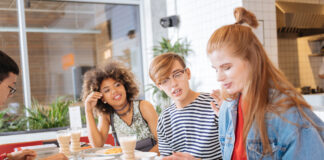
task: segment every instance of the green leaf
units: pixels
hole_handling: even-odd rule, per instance
[[[66,99],[66,97],[59,97],[48,106],[39,104],[38,101],[34,100],[33,101],[32,105],[32,109],[28,109],[26,110],[30,113],[30,117],[28,117],[28,120],[30,124],[30,128],[33,129],[44,129],[49,128],[64,127],[69,125],[68,112],[68,107],[74,102],[71,100]]]

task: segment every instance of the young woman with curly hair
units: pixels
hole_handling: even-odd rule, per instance
[[[157,142],[156,144],[157,137],[157,133],[156,129],[158,116],[151,103],[144,100],[135,100],[139,92],[138,87],[135,82],[133,73],[119,62],[111,61],[104,65],[104,66],[93,69],[87,72],[84,77],[83,90],[83,99],[85,106],[87,125],[90,142],[93,147],[102,147],[106,141],[107,137],[108,137],[109,127],[112,126],[113,134],[116,142],[118,143],[118,135],[132,134],[136,134],[137,138],[136,150],[158,152]],[[99,117],[99,123],[98,128],[96,125],[93,112],[95,108]]]
[[[293,86],[286,78],[283,73],[274,66],[268,57],[262,45],[253,32],[251,27],[256,28],[258,23],[254,14],[241,7],[235,9],[234,14],[237,23],[224,26],[218,29],[213,33],[208,42],[207,49],[208,57],[217,75],[217,81],[222,84],[222,95],[225,100],[221,104],[219,112],[219,138],[221,145],[223,159],[241,160],[250,159],[323,159],[324,155],[324,124],[322,120],[311,111],[311,107],[296,90]],[[215,92],[215,99],[221,100],[221,96]],[[213,107],[217,113],[218,109],[214,104]]]

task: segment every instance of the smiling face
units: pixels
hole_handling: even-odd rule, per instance
[[[171,73],[167,79],[162,80],[160,84],[157,84],[157,86],[165,92],[171,99],[177,103],[177,102],[181,102],[180,103],[185,100],[186,96],[187,97],[190,90],[189,85],[190,75],[190,71],[187,67],[186,69],[181,65],[179,61],[174,61],[174,63],[172,66]]]
[[[109,78],[104,80],[103,80],[100,87],[100,90],[103,95],[102,100],[110,105],[115,109],[117,109],[125,105],[127,100],[127,96],[125,88],[123,84],[111,78]]]
[[[212,67],[216,70],[217,77],[217,81],[218,81],[222,84],[222,88],[229,94],[231,94],[242,93],[244,86],[247,85],[249,78],[250,69],[248,61],[244,60],[241,58],[233,55],[229,49],[224,49],[220,50],[217,50],[208,55],[209,59],[212,63]]]
[[[12,96],[12,94],[10,94],[10,89],[11,91],[10,87],[13,88],[15,88],[16,83],[17,79],[17,75],[14,74],[10,72],[8,77],[6,78],[1,82],[0,83],[0,105],[4,105],[8,98]]]

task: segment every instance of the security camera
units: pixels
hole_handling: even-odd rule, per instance
[[[169,27],[173,27],[178,26],[179,22],[180,22],[179,20],[179,16],[175,15],[174,16],[164,17],[160,19],[160,25],[165,28]]]

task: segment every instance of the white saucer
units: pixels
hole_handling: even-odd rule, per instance
[[[135,156],[136,160],[154,160],[157,155],[157,153],[155,152],[149,152],[135,151]],[[121,159],[124,159],[122,154]]]

